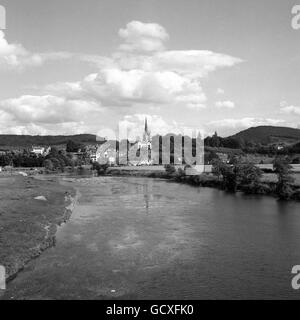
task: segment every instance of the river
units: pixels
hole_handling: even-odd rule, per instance
[[[46,251],[38,258],[30,262],[26,268],[9,284],[5,295],[5,299],[247,299],[300,299],[300,291],[293,290],[291,286],[291,270],[293,265],[300,264],[300,221],[299,202],[280,202],[271,197],[245,196],[241,194],[229,194],[216,189],[195,187],[157,179],[126,177],[94,177],[96,178],[62,179],[62,184],[72,184],[78,191],[78,201],[70,220],[58,229],[56,246]]]

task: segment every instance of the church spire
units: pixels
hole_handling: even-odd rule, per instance
[[[147,117],[145,117],[145,133],[148,134],[148,130]]]
[[[143,136],[143,141],[149,141],[151,140],[150,135],[150,131],[148,127],[148,124],[147,117],[145,117],[145,126]]]

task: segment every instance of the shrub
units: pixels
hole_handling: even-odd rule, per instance
[[[100,175],[104,175],[109,167],[109,164],[108,163],[104,164],[100,164],[97,162],[93,162],[92,169],[97,171],[98,176]]]
[[[176,167],[175,169],[174,165],[168,164],[167,163],[164,167],[165,170],[168,175],[171,175],[175,173],[176,171]]]

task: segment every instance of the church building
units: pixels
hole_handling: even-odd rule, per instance
[[[138,141],[131,149],[129,152],[130,164],[135,165],[151,165],[152,163],[151,159],[152,141],[151,133],[148,126],[147,118],[145,118],[145,123],[143,135],[142,140]]]

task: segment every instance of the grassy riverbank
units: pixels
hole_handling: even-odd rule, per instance
[[[106,174],[116,176],[125,176],[142,177],[159,178],[166,179],[178,182],[196,186],[200,187],[210,187],[215,188],[224,189],[224,186],[222,178],[219,178],[210,173],[204,173],[200,175],[191,176],[183,174],[182,170],[180,174],[177,169],[177,171],[171,174],[162,169],[158,170],[147,170],[147,168],[141,168],[135,169],[133,166],[132,170],[123,170],[122,167],[116,168],[114,167],[107,170]],[[242,191],[249,194],[254,194],[269,195],[277,197],[276,192],[277,176],[273,173],[263,174],[259,186],[261,187],[257,189],[252,188],[248,186],[239,186],[236,191]],[[294,182],[291,186],[294,193],[293,200],[300,200],[300,174],[296,172],[293,176],[294,178]]]
[[[6,266],[6,275],[7,279],[13,278],[19,270],[23,268],[27,262],[41,254],[41,252],[55,244],[55,234],[58,226],[69,218],[74,200],[75,192],[72,188],[65,187],[60,185],[57,179],[39,180],[32,177],[10,176],[12,177],[0,177],[0,199],[1,203],[0,214],[0,264]]]

